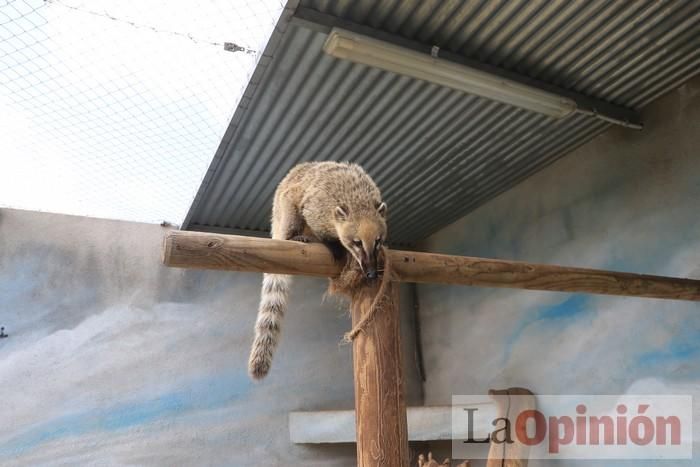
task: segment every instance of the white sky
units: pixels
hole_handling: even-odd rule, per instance
[[[0,206],[147,222],[167,221],[178,224],[183,220],[255,65],[256,55],[228,52],[213,43],[234,42],[261,52],[283,7],[282,0],[85,0],[0,0]],[[99,15],[110,15],[118,21]]]

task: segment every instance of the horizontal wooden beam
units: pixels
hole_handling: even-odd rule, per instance
[[[482,258],[444,255],[431,253],[390,250],[393,272],[397,280],[405,282],[436,283],[549,291],[572,292],[669,299],[700,301],[700,280],[657,276]],[[326,247],[320,244],[307,244],[298,242],[199,232],[173,231],[166,234],[162,259],[165,265],[175,267],[276,273],[332,277],[339,275],[340,268]]]

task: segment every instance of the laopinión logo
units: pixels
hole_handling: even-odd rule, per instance
[[[692,459],[692,397],[688,395],[565,395],[529,396],[523,395],[481,396],[453,395],[452,416],[453,459],[487,459],[489,448],[500,447],[503,458],[559,459]]]

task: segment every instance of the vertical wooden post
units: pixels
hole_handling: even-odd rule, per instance
[[[353,340],[353,358],[356,414],[357,459],[357,467],[404,467],[409,465],[409,458],[406,411],[403,382],[400,334],[399,305],[399,283],[392,282],[387,289],[388,302],[375,317],[367,323],[363,331]],[[367,286],[358,292],[354,298],[351,307],[352,321],[354,327],[365,314],[369,312],[374,298],[378,291],[378,286]]]
[[[527,410],[534,410],[536,407],[536,400],[534,395],[530,390],[522,388],[516,387],[502,390],[490,389],[489,394],[496,404],[499,418],[505,418],[509,420],[511,427],[515,427],[515,420],[519,414]],[[528,467],[529,447],[515,439],[514,443],[491,443],[486,467]]]

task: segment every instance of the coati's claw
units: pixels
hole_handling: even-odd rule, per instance
[[[313,240],[313,238],[308,236],[302,235],[299,235],[292,237],[291,240],[294,241],[305,243],[311,243]]]

